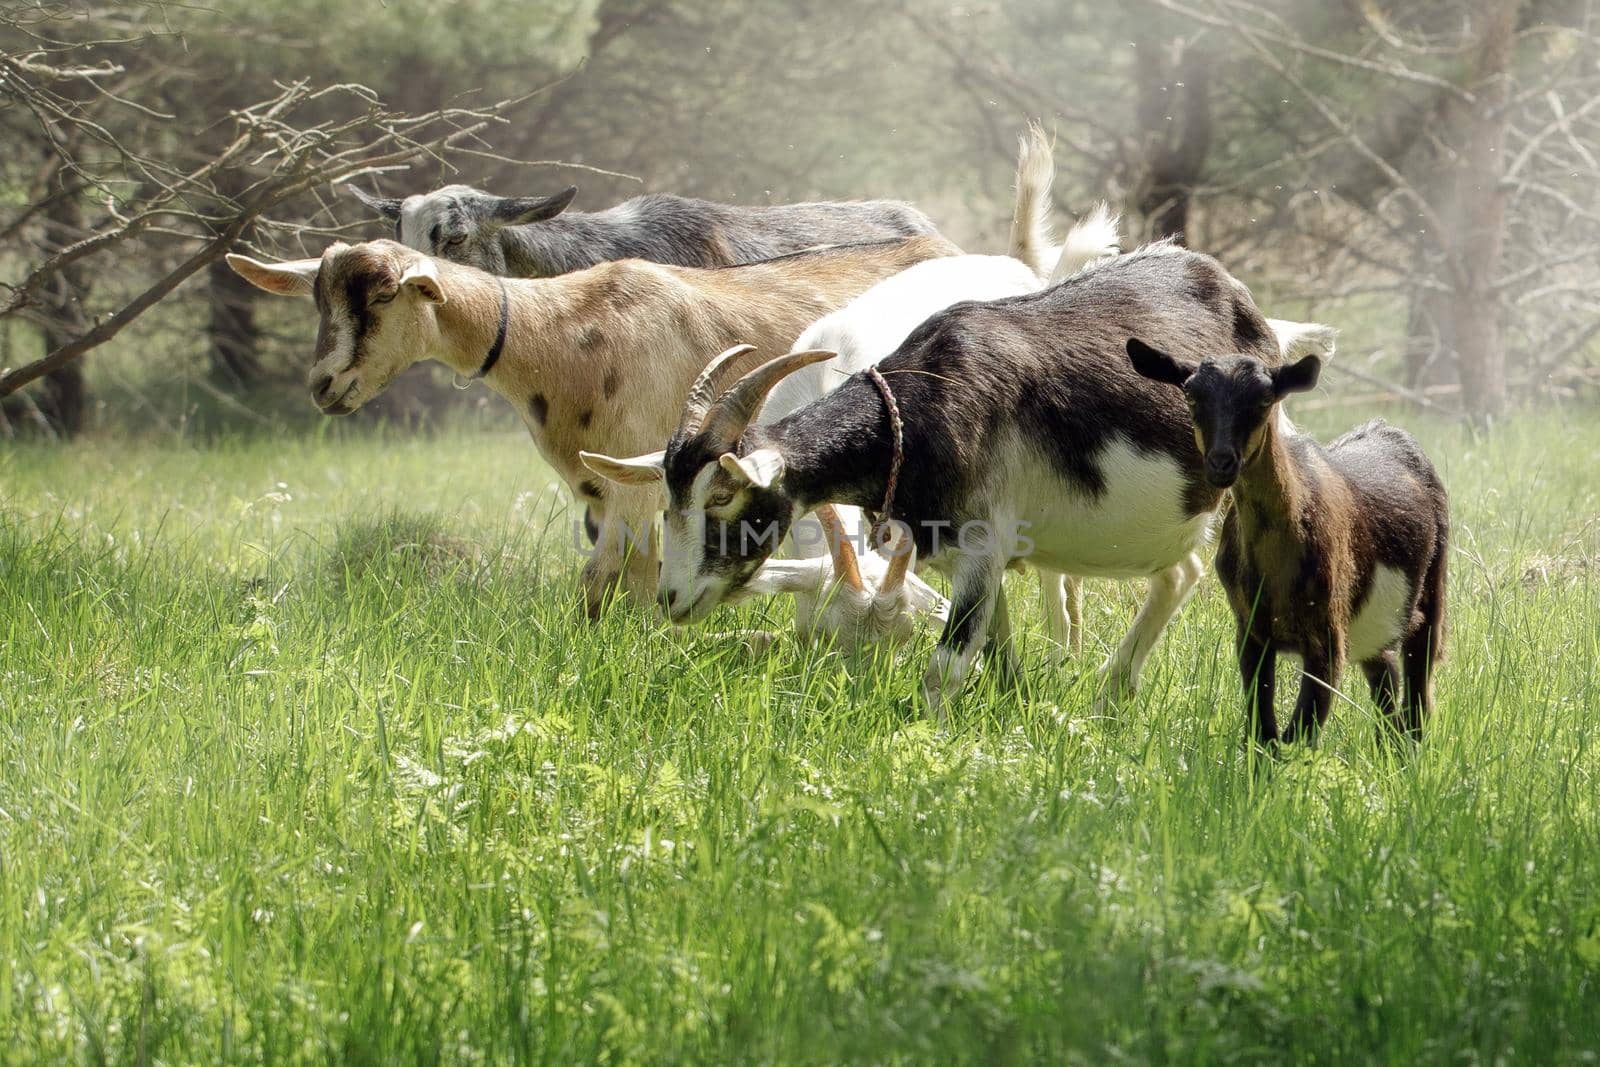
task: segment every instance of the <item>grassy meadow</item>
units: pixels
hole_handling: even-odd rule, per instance
[[[1029,676],[1023,695],[977,681],[942,734],[918,717],[914,692],[932,636],[904,651],[847,657],[782,640],[760,651],[715,631],[787,625],[785,604],[723,610],[707,628],[677,635],[638,611],[586,624],[578,607],[572,509],[520,432],[457,431],[407,438],[344,422],[295,438],[6,446],[0,463],[0,1063],[842,1063],[1595,1063],[1600,1040],[1600,418],[1579,410],[1519,415],[1482,440],[1446,423],[1404,415],[1438,463],[1454,498],[1450,648],[1426,742],[1407,759],[1374,742],[1375,712],[1355,671],[1320,746],[1249,774],[1226,606],[1209,577],[1153,657],[1142,692],[1111,721],[1090,718],[1094,668],[1131,619],[1136,586],[1089,583],[1087,648],[1058,673],[1045,669],[1031,579],[1013,575]],[[1312,424],[1341,429],[1355,416],[1323,412]]]

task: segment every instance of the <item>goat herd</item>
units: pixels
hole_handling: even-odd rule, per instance
[[[741,208],[664,195],[641,196],[599,213],[564,212],[577,190],[542,198],[500,198],[460,185],[399,200],[357,195],[395,226],[396,239],[332,245],[318,258],[269,264],[234,254],[232,269],[269,293],[313,296],[320,317],[309,387],[325,414],[353,413],[411,364],[430,357],[498,392],[519,410],[541,452],[582,503],[593,549],[582,576],[591,616],[616,592],[657,600],[675,624],[699,622],[725,601],[782,591],[796,596],[799,632],[853,644],[904,638],[930,617],[944,625],[922,686],[930,711],[939,718],[983,649],[1002,678],[1014,672],[1003,572],[1025,564],[1037,570],[1054,657],[1081,645],[1080,577],[1148,578],[1148,597],[1102,672],[1101,703],[1131,695],[1155,642],[1204,574],[1199,552],[1221,518],[1217,567],[1237,622],[1239,664],[1255,739],[1269,747],[1312,732],[1325,720],[1346,659],[1361,664],[1390,734],[1419,738],[1443,641],[1448,515],[1444,487],[1414,439],[1376,421],[1323,448],[1295,430],[1282,409],[1285,395],[1312,388],[1334,343],[1328,327],[1265,319],[1245,287],[1212,258],[1165,241],[1120,254],[1116,221],[1099,208],[1054,248],[1047,228],[1054,162],[1038,129],[1022,142],[1009,255],[964,255],[909,204],[882,201]],[[1276,654],[1298,656],[1304,673],[1293,717],[1280,729],[1273,708]],[[950,602],[916,576],[919,560],[949,576]]]

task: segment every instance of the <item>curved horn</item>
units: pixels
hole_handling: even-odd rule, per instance
[[[864,583],[860,573],[858,560],[849,536],[833,505],[823,505],[814,512],[823,527],[834,566],[835,575],[854,591],[864,591]]]
[[[783,378],[807,366],[834,358],[835,352],[822,349],[790,353],[768,361],[742,377],[717,400],[701,429],[713,439],[730,445],[736,441],[754,417],[769,392]]]
[[[744,354],[755,350],[755,346],[748,344],[740,344],[727,349],[709,363],[702,371],[692,386],[687,396],[680,425],[685,432],[694,433],[700,429],[715,400],[715,383],[722,369],[733,360]]]
[[[561,192],[546,197],[514,197],[496,198],[492,208],[491,220],[495,226],[521,225],[550,219],[561,213],[568,207],[579,191],[577,186],[570,186]]]
[[[369,194],[357,186],[350,185],[345,187],[349,193],[366,206],[390,221],[396,221],[400,218],[402,201],[398,199],[384,198]]]

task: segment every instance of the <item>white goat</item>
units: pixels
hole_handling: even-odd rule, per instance
[[[1054,167],[1049,143],[1036,125],[1021,140],[1017,169],[1017,194],[1008,255],[962,255],[918,264],[877,284],[839,310],[821,318],[801,335],[792,351],[830,350],[836,357],[805,367],[778,383],[769,396],[758,422],[772,423],[820,398],[849,376],[886,358],[930,315],[961,301],[991,301],[1038,291],[1051,276],[1068,277],[1098,260],[1118,254],[1118,222],[1102,204],[1071,230],[1063,246],[1051,243],[1049,218]],[[943,618],[949,602],[908,569],[909,544],[891,562],[870,549],[857,560],[851,544],[867,545],[869,535],[860,508],[827,505],[795,524],[784,548],[794,559],[774,560],[751,582],[750,593],[787,592],[795,595],[797,628],[804,635],[824,633],[844,642],[901,637],[913,630],[916,614]],[[1054,662],[1068,648],[1081,648],[1081,592],[1078,580],[1044,569],[1039,570],[1042,604]]]

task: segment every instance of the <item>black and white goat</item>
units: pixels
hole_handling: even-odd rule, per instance
[[[848,244],[938,234],[930,219],[909,204],[899,201],[823,202],[743,207],[666,194],[639,196],[604,211],[589,213],[566,210],[578,191],[575,186],[546,197],[501,197],[464,185],[453,185],[402,199],[378,198],[351,186],[352,194],[395,225],[396,240],[428,255],[510,277],[547,277],[588,268],[603,262],[633,258],[677,266],[720,267],[751,263],[823,245]]]
[[[791,351],[835,351],[834,359],[805,367],[776,384],[756,421],[771,423],[821,398],[851,375],[885,359],[929,316],[960,301],[1001,299],[1043,289],[1053,272],[1063,278],[1120,251],[1117,219],[1101,204],[1074,226],[1061,246],[1052,243],[1049,220],[1054,169],[1049,138],[1035,125],[1020,141],[1016,175],[1016,198],[1008,255],[954,255],[918,264],[878,283],[845,306],[810,325]],[[815,576],[808,580],[804,565],[774,560],[751,584],[794,593],[797,627],[802,635],[824,634],[852,644],[872,641],[876,624],[884,636],[898,641],[913,629],[918,618],[945,618],[948,602],[905,568],[909,551],[887,560],[872,550],[855,559],[851,544],[867,545],[869,530],[858,508],[827,505],[815,515],[798,519],[785,540],[785,555],[814,559]],[[1074,579],[1049,571],[1039,571],[1041,606],[1048,634],[1050,659],[1058,664],[1067,648],[1082,648],[1081,585]],[[618,470],[602,457],[585,457],[591,469],[610,478]]]
[[[1127,352],[1139,374],[1179,388],[1191,408],[1206,483],[1216,490],[1231,489],[1234,503],[1223,524],[1216,566],[1236,619],[1239,663],[1255,739],[1267,746],[1311,734],[1325,722],[1346,661],[1361,663],[1376,702],[1396,732],[1418,738],[1433,704],[1432,673],[1443,651],[1449,518],[1445,488],[1417,442],[1404,431],[1376,420],[1338,439],[1326,449],[1294,429],[1280,409],[1284,396],[1314,388],[1322,365],[1315,354],[1285,366],[1271,366],[1252,356],[1177,357],[1130,339]],[[1303,674],[1293,719],[1280,732],[1274,710],[1275,658],[1281,653],[1301,658]],[[1398,708],[1402,663],[1405,683],[1404,711]]]
[[[659,598],[673,622],[698,622],[755,576],[797,517],[828,501],[875,509],[883,502],[896,440],[888,404],[892,394],[903,417],[901,472],[889,516],[909,528],[920,556],[952,575],[953,606],[923,684],[930,709],[938,716],[986,644],[998,650],[1007,666],[1009,627],[1001,576],[1015,559],[1076,576],[1149,577],[1149,595],[1125,638],[1103,668],[1105,703],[1132,692],[1154,643],[1204,572],[1197,551],[1207,540],[1223,494],[1204,479],[1187,409],[1178,393],[1136,374],[1124,354],[1128,335],[1146,336],[1187,358],[1225,349],[1256,355],[1267,367],[1280,364],[1279,343],[1246,289],[1211,258],[1163,243],[1107,262],[1040,293],[948,308],[923,323],[878,368],[892,391],[881,389],[868,370],[854,375],[825,397],[766,427],[751,422],[777,381],[830,353],[790,353],[751,371],[718,397],[695,390],[664,454],[638,458],[639,473],[664,480],[669,497]]]

